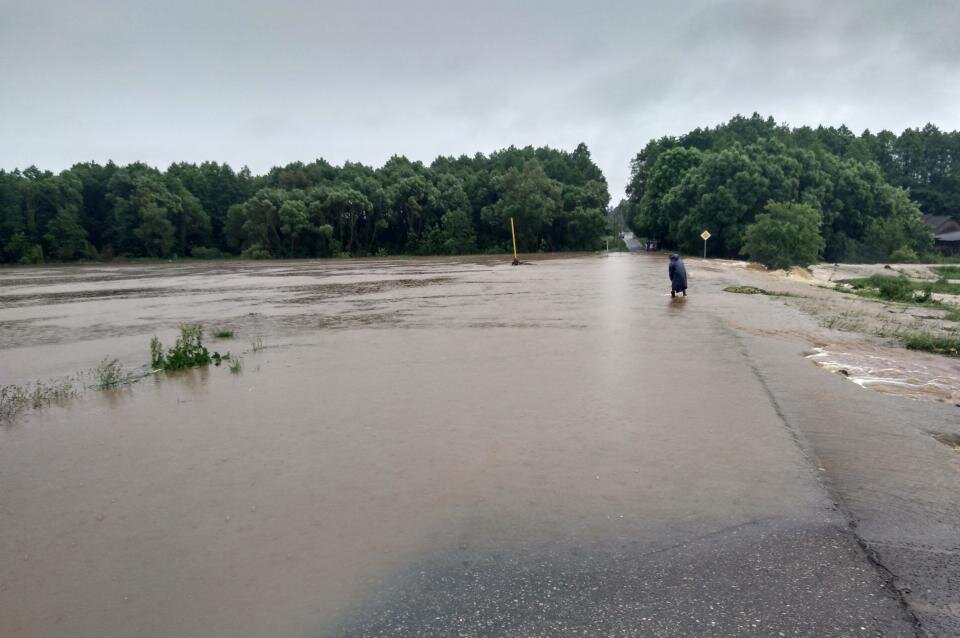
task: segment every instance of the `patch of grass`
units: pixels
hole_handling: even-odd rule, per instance
[[[125,383],[128,379],[119,360],[106,357],[93,371],[94,376],[96,381],[95,386],[98,390],[103,390],[117,387]]]
[[[845,284],[851,287],[853,292],[861,296],[905,303],[914,303],[923,304],[932,301],[932,293],[960,294],[960,285],[948,283],[946,279],[941,279],[935,282],[914,280],[904,276],[897,277],[881,275],[874,275],[868,278],[852,279],[839,281],[838,284]]]
[[[919,333],[902,334],[900,338],[905,347],[909,349],[923,351],[955,357],[960,356],[960,337],[952,336],[940,336],[923,333]]]
[[[234,331],[230,329],[224,329],[215,329],[212,333],[215,338],[220,339],[228,339],[234,337]]]
[[[231,360],[229,364],[229,369],[231,373],[236,374],[240,373],[242,370],[242,364],[241,359],[237,358]]]
[[[739,294],[747,294],[751,295],[756,294],[769,295],[770,293],[764,289],[751,286],[730,286],[723,289],[724,292]]]
[[[847,332],[866,332],[868,326],[863,319],[858,317],[854,317],[844,314],[823,318],[820,323],[827,328]]]
[[[774,297],[798,297],[801,295],[796,295],[792,293],[779,291],[770,291],[760,288],[752,286],[729,286],[723,289],[724,292],[739,294],[749,294],[747,295],[759,294]]]
[[[258,336],[251,341],[251,347],[254,352],[257,352],[263,350],[265,346],[264,345],[262,337]]]
[[[939,266],[930,268],[939,275],[943,279],[960,279],[960,266]]]

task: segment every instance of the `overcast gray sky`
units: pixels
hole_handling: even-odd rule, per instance
[[[946,129],[960,129],[960,2],[952,0],[617,2],[410,0],[406,1],[204,0],[0,0],[0,168],[31,166],[61,170],[78,161],[144,161],[163,168],[173,161],[216,160],[262,172],[277,164],[321,157],[338,164],[348,159],[378,166],[394,153],[429,162],[438,155],[487,152],[509,145],[547,145],[569,149],[584,140],[609,180],[614,202],[622,195],[632,157],[650,139],[756,111],[792,125],[846,124],[856,131],[915,127],[931,121]]]

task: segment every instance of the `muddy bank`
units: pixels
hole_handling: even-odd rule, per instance
[[[835,291],[836,282],[878,274],[893,276],[903,273],[918,279],[936,278],[928,265],[903,265],[887,269],[882,265],[818,265],[808,271],[801,269],[769,272],[748,263],[716,260],[704,265],[705,269],[743,284],[758,287],[770,293],[769,300],[800,310],[817,324],[806,328],[779,326],[771,329],[767,322],[742,322],[745,329],[773,334],[793,334],[807,340],[811,348],[807,356],[810,361],[863,387],[885,393],[955,404],[960,403],[960,358],[908,350],[901,345],[902,335],[925,334],[955,338],[960,332],[960,323],[951,319],[944,309],[870,299]],[[941,294],[948,308],[952,300]]]

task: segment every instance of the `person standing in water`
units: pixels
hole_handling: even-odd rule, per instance
[[[671,297],[676,297],[677,293],[682,293],[683,296],[686,296],[687,283],[687,276],[684,264],[677,253],[670,256],[669,270],[668,270],[671,283]]]

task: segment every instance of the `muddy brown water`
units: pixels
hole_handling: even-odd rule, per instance
[[[634,543],[651,552],[758,521],[837,522],[814,471],[777,415],[735,335],[715,311],[734,313],[738,300],[715,291],[696,296],[696,269],[691,272],[693,296],[675,302],[666,293],[666,263],[659,257],[625,254],[539,259],[533,266],[511,267],[499,258],[438,259],[23,269],[0,271],[0,384],[19,383],[90,369],[108,354],[132,368],[145,364],[151,334],[169,344],[182,321],[235,330],[233,340],[208,340],[211,347],[243,357],[240,375],[216,367],[151,377],[117,391],[89,392],[63,406],[28,414],[0,430],[0,636],[151,636],[322,635],[332,632],[407,568],[435,554],[492,553],[513,549]]]

